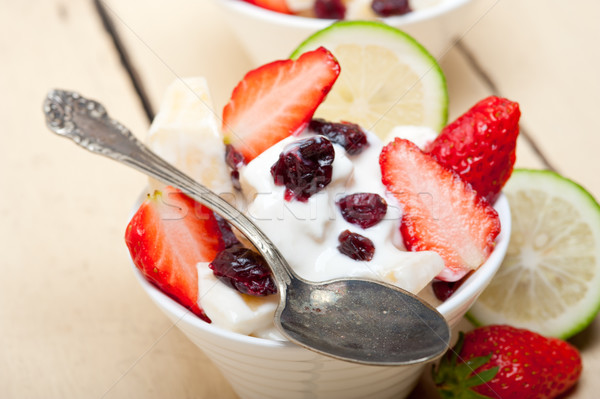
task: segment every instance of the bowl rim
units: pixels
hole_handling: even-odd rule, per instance
[[[491,280],[499,268],[506,253],[510,239],[511,227],[511,214],[508,201],[504,194],[500,194],[494,206],[499,215],[501,226],[501,231],[496,240],[496,246],[484,264],[469,277],[470,284],[463,284],[451,297],[441,304],[435,307],[446,319],[465,304],[472,305]],[[245,335],[227,330],[211,324],[204,321],[171,298],[150,282],[146,280],[130,258],[130,264],[136,278],[144,290],[162,310],[171,314],[177,320],[176,325],[180,322],[186,323],[208,334],[214,335],[243,344],[252,345],[266,349],[285,348],[296,348],[300,350],[308,350],[288,341],[273,340]],[[145,197],[144,190],[135,205],[139,205]]]
[[[267,22],[295,27],[321,29],[338,20],[332,19],[323,19],[292,15],[285,14],[265,9],[242,0],[213,0],[217,3],[238,13],[247,15]],[[403,15],[388,17],[383,17],[376,19],[390,25],[398,27],[398,26],[414,24],[434,18],[463,6],[475,0],[443,0],[439,3],[421,10],[411,12]]]

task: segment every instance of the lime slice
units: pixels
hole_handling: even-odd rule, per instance
[[[369,130],[374,131],[381,139],[385,138],[391,129],[399,125],[427,126],[439,132],[447,121],[448,98],[445,78],[442,71],[434,58],[417,42],[407,34],[380,22],[370,21],[340,21],[314,34],[304,41],[293,53],[291,58],[295,59],[302,53],[323,46],[334,54],[341,66],[341,74],[326,99],[318,108],[314,116],[335,122],[342,121],[354,122]]]
[[[504,189],[511,208],[512,218],[512,231],[507,254],[496,275],[469,312],[468,316],[476,324],[507,324],[532,330],[547,336],[553,336],[565,339],[582,330],[595,318],[600,306],[600,207],[593,197],[581,186],[553,172],[530,170],[515,170]]]

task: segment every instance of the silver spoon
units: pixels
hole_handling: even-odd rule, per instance
[[[275,316],[275,324],[288,340],[309,349],[342,360],[371,365],[406,365],[431,361],[442,355],[448,347],[450,336],[449,326],[442,315],[435,309],[414,295],[392,285],[365,279],[338,279],[320,283],[309,282],[297,276],[271,241],[254,223],[223,199],[159,157],[133,136],[129,130],[109,116],[101,104],[70,91],[54,90],[49,92],[43,106],[47,125],[53,132],[71,139],[89,151],[101,154],[129,166],[180,190],[225,218],[253,243],[271,268],[278,288],[280,300]]]

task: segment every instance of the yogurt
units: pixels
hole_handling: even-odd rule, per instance
[[[432,251],[408,252],[404,247],[399,228],[402,213],[401,208],[392,196],[387,194],[381,180],[379,165],[379,155],[384,143],[372,133],[366,133],[369,145],[358,155],[349,155],[339,144],[333,144],[335,152],[331,182],[324,189],[309,197],[306,202],[284,199],[285,187],[276,185],[270,171],[285,147],[291,143],[315,135],[304,131],[300,136],[288,137],[265,151],[240,170],[240,181],[247,205],[244,211],[265,233],[279,249],[290,265],[299,276],[309,281],[321,281],[344,277],[364,277],[388,282],[416,294],[423,290],[444,267],[444,262],[438,254]],[[276,302],[271,298],[249,297],[230,288],[216,279],[210,272],[199,271],[199,291],[202,307],[215,325],[240,333],[270,338],[278,337],[272,322]],[[366,229],[348,222],[342,216],[336,201],[347,195],[361,192],[374,193],[384,198],[388,205],[386,214],[379,223]],[[375,247],[375,253],[370,261],[356,261],[338,251],[338,237],[345,229],[371,239]],[[411,138],[423,146],[435,133],[427,129],[412,127],[403,127],[394,130],[391,135]]]
[[[149,146],[192,177],[232,202],[257,224],[269,237],[279,249],[299,276],[312,281],[322,281],[342,277],[366,277],[385,281],[422,296],[429,292],[425,288],[444,267],[441,257],[436,252],[406,252],[399,229],[402,210],[393,197],[387,195],[381,180],[379,156],[384,143],[397,136],[405,138],[424,148],[437,134],[428,128],[404,126],[393,129],[387,139],[383,141],[367,131],[368,146],[359,154],[350,155],[338,144],[333,144],[335,154],[331,181],[324,189],[314,194],[305,202],[284,199],[284,187],[276,185],[270,171],[284,148],[289,144],[315,135],[306,131],[298,136],[288,137],[265,151],[239,170],[243,196],[234,190],[224,161],[225,149],[216,117],[211,111],[212,106],[206,81],[200,77],[176,81],[168,88],[159,113],[153,122],[147,140]],[[273,325],[273,317],[278,301],[278,295],[256,297],[240,293],[215,277],[207,263],[198,263],[199,304],[214,325],[237,333],[272,339],[283,339]],[[381,221],[366,229],[348,222],[342,217],[337,201],[345,195],[363,192],[378,194],[387,201],[387,212]],[[376,251],[370,261],[356,261],[338,251],[340,233],[346,230],[362,235],[373,242]],[[162,185],[155,181],[150,181],[153,188],[161,189]]]

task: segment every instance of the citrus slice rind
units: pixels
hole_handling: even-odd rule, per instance
[[[503,191],[510,202],[512,218],[512,231],[508,250],[504,260],[495,277],[470,310],[468,316],[476,325],[507,324],[532,330],[547,336],[553,336],[566,339],[581,331],[594,319],[600,308],[600,207],[594,198],[580,185],[553,172],[537,170],[515,170]]]
[[[332,52],[341,66],[341,74],[326,99],[316,111],[315,116],[336,122],[341,121],[354,122],[384,138],[393,127],[401,125],[427,126],[438,132],[447,123],[448,105],[447,89],[444,74],[434,58],[414,39],[405,33],[380,22],[370,21],[339,21],[307,38],[290,56],[294,59],[304,52],[323,46]]]

